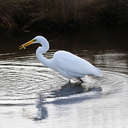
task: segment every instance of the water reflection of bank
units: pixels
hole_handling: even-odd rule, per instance
[[[18,47],[25,42],[33,38],[38,35],[42,35],[46,37],[48,40],[50,44],[50,49],[61,49],[73,51],[89,49],[93,49],[99,51],[102,49],[109,49],[107,50],[114,49],[128,49],[128,43],[127,29],[117,28],[98,27],[86,27],[84,31],[82,30],[75,31],[71,32],[57,33],[59,32],[51,33],[40,32],[28,33],[24,33],[12,35],[4,35],[1,37],[0,50],[1,54],[3,52],[12,52],[14,51],[19,52],[18,54],[20,54],[19,50]],[[37,45],[34,45],[24,51],[26,52],[35,52],[35,50],[37,47]]]

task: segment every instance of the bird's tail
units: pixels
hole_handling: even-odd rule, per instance
[[[97,77],[102,77],[103,76],[102,72],[99,68],[95,68],[94,76],[95,75]]]

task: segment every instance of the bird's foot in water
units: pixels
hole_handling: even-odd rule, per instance
[[[80,82],[80,80],[76,82],[77,81],[73,81],[69,80],[69,81],[66,85],[70,87],[70,88],[78,86],[79,86],[83,87],[82,86],[83,81],[81,80]]]
[[[69,81],[66,85],[66,86],[63,87],[74,88],[78,88],[76,87],[84,88],[85,93],[86,92],[93,91],[102,91],[102,88],[98,86],[90,86],[86,85],[84,81],[81,79],[77,79],[80,81],[74,82],[73,80],[73,83],[70,79]]]
[[[81,86],[82,88],[82,84],[85,82],[83,80],[79,78],[80,79],[76,79],[79,81],[71,82],[69,79],[69,84],[73,85],[74,86]]]
[[[80,85],[85,82],[80,78],[78,78],[79,82],[78,80],[79,85]]]

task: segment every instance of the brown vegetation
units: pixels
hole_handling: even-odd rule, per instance
[[[117,25],[126,23],[127,25],[128,21],[128,2],[125,0],[112,0],[114,1],[106,0],[4,0],[0,0],[0,30],[1,32],[5,31],[37,31],[59,29],[63,29],[66,27],[70,27],[86,25],[108,24],[115,24]]]

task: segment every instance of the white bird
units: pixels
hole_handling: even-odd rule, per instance
[[[81,83],[83,82],[81,78],[82,78],[86,75],[91,75],[99,77],[103,76],[101,70],[97,68],[87,61],[69,52],[62,50],[60,50],[54,53],[53,58],[49,59],[48,59],[42,55],[45,53],[49,50],[49,43],[47,39],[45,37],[41,36],[37,36],[31,40],[30,41],[26,43],[21,45],[19,48],[20,49],[22,49],[32,44],[36,44],[37,43],[41,44],[41,46],[37,48],[36,53],[36,55],[38,59],[41,63],[49,68],[50,68],[58,72],[63,76],[69,79],[69,81],[73,78],[78,79]]]

